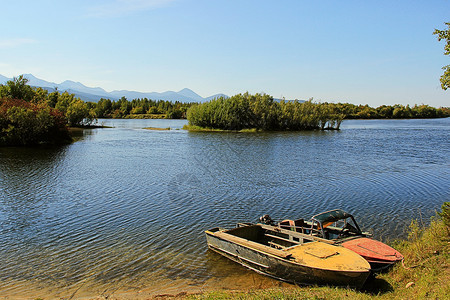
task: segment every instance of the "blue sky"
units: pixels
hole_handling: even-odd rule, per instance
[[[450,91],[441,90],[439,80],[444,65],[450,64],[450,57],[443,55],[444,41],[439,42],[432,33],[435,28],[445,29],[444,22],[450,22],[450,1],[383,1],[336,1],[194,0],[89,0],[73,1],[45,0],[23,1],[2,1],[0,45],[0,74],[9,77],[30,73],[42,79],[58,83],[67,80],[78,81],[90,87],[102,87],[108,91],[125,89],[146,92],[178,91],[186,87],[205,97],[218,93],[232,95],[247,91],[251,93],[264,92],[277,98],[306,99],[313,97],[315,101],[345,102],[375,106],[386,104],[428,104],[434,106],[450,106]]]

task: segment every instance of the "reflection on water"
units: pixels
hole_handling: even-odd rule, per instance
[[[218,288],[267,287],[282,283],[256,274],[208,250],[203,231],[214,226],[228,227],[242,221],[255,221],[260,215],[268,213],[275,219],[307,217],[324,210],[342,208],[354,213],[364,229],[372,229],[378,238],[385,240],[404,235],[411,218],[428,219],[442,203],[450,200],[449,143],[449,119],[440,120],[346,121],[340,132],[258,133],[254,134],[218,133],[191,133],[181,130],[185,120],[103,120],[114,128],[85,130],[76,143],[60,148],[0,148],[0,296],[62,298],[102,295],[127,295],[132,298],[145,298],[151,295]],[[144,127],[174,128],[169,131],[144,131]]]

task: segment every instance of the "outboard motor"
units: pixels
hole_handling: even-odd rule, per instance
[[[264,214],[266,215],[261,216],[259,219],[260,222],[264,224],[274,226],[275,224],[275,223],[268,214]]]

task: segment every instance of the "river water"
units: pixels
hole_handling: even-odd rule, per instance
[[[112,128],[84,130],[78,141],[70,145],[56,148],[0,148],[0,299],[15,298],[76,298],[102,296],[122,296],[132,298],[144,298],[154,295],[207,290],[213,288],[261,288],[283,284],[256,274],[208,250],[203,231],[214,226],[231,227],[237,222],[254,221],[266,212],[274,219],[309,217],[325,210],[341,208],[354,214],[363,229],[373,231],[376,238],[384,241],[404,236],[412,218],[426,224],[445,201],[450,201],[450,118],[429,120],[350,120],[343,123],[340,131],[244,133],[211,133],[189,132],[182,130],[185,120],[99,120]],[[170,130],[145,130],[144,127],[172,128]]]

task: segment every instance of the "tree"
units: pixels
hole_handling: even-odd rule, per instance
[[[48,93],[47,101],[50,107],[55,108],[56,105],[58,101],[59,95],[60,95],[56,87],[55,90],[55,91],[49,94]]]
[[[87,103],[78,98],[75,98],[70,102],[68,106],[65,114],[67,119],[70,126],[81,126],[90,125],[95,122],[95,116],[91,112],[88,107]]]
[[[58,94],[58,98],[56,103],[55,108],[62,112],[66,116],[69,126],[83,126],[90,125],[96,121],[95,110],[90,110],[87,104],[79,98],[75,98],[75,94],[69,94],[67,91],[61,94]]]
[[[445,24],[447,25],[448,29],[444,30],[440,30],[436,29],[433,33],[433,34],[438,36],[438,41],[444,40],[446,41],[446,45],[444,45],[444,55],[450,55],[450,22],[446,22]],[[441,76],[440,80],[442,89],[447,90],[447,88],[450,88],[450,65],[448,65],[441,68],[444,70],[444,74]]]
[[[17,77],[14,77],[13,80],[9,80],[6,85],[1,87],[0,92],[0,97],[12,99],[20,99],[24,100],[28,102],[32,101],[35,94],[33,88],[27,84],[28,80],[21,75]]]
[[[65,115],[70,104],[74,99],[75,94],[69,94],[67,91],[61,94],[58,94],[58,98],[56,103],[55,108],[62,112]]]
[[[47,103],[43,102],[37,104],[20,99],[0,98],[0,146],[28,146],[42,144],[53,144],[66,143],[72,140],[66,125],[66,120],[63,114],[54,108],[49,107]]]
[[[106,99],[102,98],[97,104],[95,109],[94,110],[98,118],[110,117],[110,116],[112,109],[112,102],[110,99]]]

